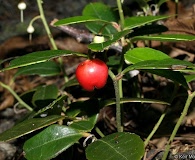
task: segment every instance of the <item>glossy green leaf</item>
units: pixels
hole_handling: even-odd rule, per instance
[[[135,48],[126,52],[124,56],[126,62],[131,63],[133,64],[141,61],[150,60],[160,60],[170,58],[169,56],[162,52],[161,51],[150,48],[144,47],[146,48]]]
[[[64,86],[65,88],[73,86],[79,85],[78,81],[75,77],[74,79],[72,79],[65,83]]]
[[[122,73],[126,73],[128,71],[132,70],[149,69],[166,69],[175,70],[173,71],[181,70],[187,68],[194,68],[195,66],[195,65],[187,61],[177,60],[179,59],[166,58],[168,59],[156,60],[147,60],[138,62],[128,67],[122,71]]]
[[[86,15],[86,17],[84,14],[83,16],[79,16],[71,17],[59,20],[53,24],[56,26],[65,25],[69,25],[77,23],[78,25],[78,23],[93,22],[101,22],[105,24],[105,23],[109,23],[111,22],[101,19],[97,18],[99,17],[94,17]]]
[[[59,65],[52,61],[48,61],[46,62],[35,64],[28,66],[20,68],[18,70],[14,76],[15,77],[16,77],[20,75],[33,75],[48,76],[52,76],[60,74],[61,70],[59,66]]]
[[[53,100],[57,98],[58,94],[58,89],[56,85],[49,85],[45,86],[40,86],[36,91],[33,96],[32,101],[33,104],[38,106],[42,106],[42,107],[47,105],[53,101]]]
[[[121,98],[120,101],[121,104],[126,103],[153,103],[160,104],[171,105],[167,102],[166,102],[158,100],[153,99],[139,98]],[[100,104],[101,108],[112,105],[116,103],[116,100],[114,99],[107,99],[109,100],[102,101]]]
[[[155,60],[151,60],[141,61],[124,69],[122,72],[122,74],[129,72],[127,71],[136,70],[144,70],[151,73],[159,75],[172,80],[181,84],[187,88],[188,88],[188,86],[182,73],[178,72],[175,72],[175,71],[187,68],[193,68],[194,66],[193,64],[187,61],[182,61],[182,60],[167,58],[169,59]],[[163,69],[165,70],[162,70]]]
[[[184,76],[181,72],[177,71],[167,70],[157,69],[153,69],[155,70],[149,69],[151,70],[143,70],[143,71],[158,75],[162,77],[164,77],[178,83],[183,85],[185,88],[189,89],[188,85]]]
[[[68,116],[70,118],[75,118],[77,116],[82,116],[86,117],[87,115],[87,119],[85,120],[89,120],[94,123],[93,124],[94,126],[97,120],[97,116],[99,113],[99,101],[96,99],[88,99],[90,100],[82,101],[78,101],[70,104],[70,108],[66,111],[66,116]]]
[[[69,118],[73,118],[77,116],[84,117],[86,117],[81,119],[83,120],[73,120],[70,124],[71,127],[81,131],[88,132],[90,132],[94,127],[97,121],[99,112],[99,101],[96,99],[90,99],[90,100],[79,102],[77,102],[70,104],[70,109],[67,110],[66,114]]]
[[[111,45],[119,40],[123,37],[127,35],[127,34],[131,32],[131,30],[123,30],[125,31],[118,32],[112,35],[111,38],[106,41],[102,43],[92,43],[88,45],[88,48],[94,51],[104,51],[102,50],[106,49]]]
[[[112,22],[117,22],[117,17],[115,13],[113,12],[111,8],[106,5],[102,3],[91,3],[87,5],[86,6],[84,9],[82,14],[85,16],[89,16],[94,17],[98,19],[100,19],[111,23]],[[105,25],[105,23],[93,22],[89,23],[87,23],[86,26],[90,31],[96,34],[102,33],[103,35],[106,34],[106,35],[110,34],[115,33],[117,32],[115,28],[110,24],[111,25]]]
[[[59,97],[50,103],[46,106],[40,106],[41,110],[40,108],[37,112],[30,115],[31,119],[33,117],[35,117],[47,111],[48,115],[51,111],[52,115],[56,113],[57,112],[59,112],[60,108],[62,108],[63,105],[65,100],[67,97],[67,95],[63,95]]]
[[[124,29],[131,29],[142,26],[146,24],[148,24],[156,21],[165,19],[171,17],[169,16],[139,16],[141,17],[136,16],[134,17],[129,17],[125,19],[125,22]]]
[[[96,99],[88,99],[90,100],[82,101],[78,101],[70,104],[70,108],[66,111],[66,115],[71,118],[73,118],[79,115],[83,116],[86,115],[87,115],[88,118],[95,118],[96,116],[99,112],[99,101]]]
[[[76,121],[70,124],[69,126],[75,129],[79,130],[83,132],[90,132],[94,127],[97,120],[97,118],[96,119],[96,121],[95,121],[92,119],[84,120]],[[97,116],[95,116],[98,117],[98,113]]]
[[[52,125],[50,126],[38,134],[31,138],[25,142],[23,147],[24,151],[25,158],[29,160],[46,160],[51,159],[55,157],[78,141],[82,136],[82,133],[70,127],[58,125]]]
[[[104,160],[102,159],[109,160],[139,160],[143,157],[144,153],[144,144],[140,137],[139,136],[135,134],[128,133],[122,132],[124,133],[117,133],[111,134],[96,141],[89,145],[86,150],[86,155],[88,160]]]
[[[43,118],[36,118],[28,119],[24,121],[19,123],[10,129],[0,134],[0,141],[7,141],[15,139],[22,136],[30,133],[42,128],[50,125],[57,122],[58,121],[64,119],[64,117],[62,116],[53,115]]]
[[[107,65],[110,66],[119,65],[120,63],[120,57],[115,55],[113,56],[109,56],[108,59]]]
[[[168,28],[162,25],[156,24],[150,24],[136,28],[133,29],[133,33],[132,31],[129,35],[128,33],[128,39],[129,37],[132,42],[134,39],[134,37],[138,36],[147,35],[153,34],[157,34],[168,31]]]
[[[9,66],[0,71],[9,70],[15,68],[26,66],[30,65],[47,61],[53,58],[55,58],[61,56],[69,56],[74,54],[75,55],[86,57],[86,56],[87,55],[76,52],[65,50],[49,50],[45,51],[41,51],[30,53],[26,55],[19,57],[11,61]]]
[[[195,74],[190,74],[192,75],[186,75],[184,76],[186,80],[188,83],[195,80]]]
[[[182,73],[178,72],[174,72],[184,70],[187,68],[194,68],[195,66],[191,63],[187,61],[177,60],[179,59],[173,59],[171,58],[167,55],[160,51],[149,48],[135,48],[135,49],[127,51],[125,55],[125,58],[126,62],[130,62],[134,64],[126,68],[122,71],[122,75],[123,74],[132,70],[141,70],[152,73],[157,75],[162,76],[169,79],[179,83],[183,85],[184,87],[188,88],[188,86],[186,81]],[[162,69],[166,69],[167,70],[162,70]]]
[[[175,34],[163,34],[159,35],[145,36],[137,36],[132,38],[131,41],[146,40],[151,40],[165,42],[163,41],[168,41],[172,42],[177,41],[191,41],[195,40],[195,36],[191,35],[187,35]]]

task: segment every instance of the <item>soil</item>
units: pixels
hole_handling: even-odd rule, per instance
[[[31,19],[39,14],[39,13],[36,1],[25,1],[27,4],[27,8],[24,12],[24,22],[20,23],[20,13],[17,7],[18,1],[12,0],[6,1],[0,0],[0,59],[11,58],[36,51],[50,49],[51,47],[40,20],[36,21],[35,26],[35,32],[30,43],[28,39],[29,35],[26,33],[26,29]],[[145,139],[150,131],[151,131],[159,116],[166,108],[162,105],[144,105],[143,109],[138,106],[134,106],[125,110],[125,131],[136,133]],[[145,160],[161,159],[166,144],[173,128],[181,112],[186,97],[182,98],[179,97],[174,100],[171,113],[167,117],[158,131],[147,147]],[[194,131],[195,123],[195,104],[193,102],[188,115],[180,128],[179,132],[171,146],[172,152],[185,155],[195,155],[195,135]],[[55,18],[60,19],[73,16],[81,15],[83,7],[90,2],[95,2],[98,0],[84,0],[80,1],[72,0],[58,0],[56,1],[48,0],[44,2],[44,12],[49,24]],[[21,110],[18,112],[15,107],[15,99],[9,92],[0,88],[0,92],[1,96],[0,101],[0,134],[10,128],[22,118],[26,115],[27,110]],[[171,19],[163,23],[169,28],[170,33],[188,33],[195,35],[195,22],[192,5],[195,4],[194,0],[187,1],[182,1],[180,8],[181,13],[177,21]],[[141,74],[139,78],[145,96],[151,98],[161,98],[161,92],[168,97],[162,97],[169,100],[172,87],[173,87],[169,80],[159,77],[154,81],[153,77],[149,74]],[[195,41],[190,42],[172,43],[165,43],[162,49],[158,43],[154,42],[152,46],[161,50],[175,58],[184,59],[194,63],[195,45]],[[57,46],[61,49],[73,50],[84,53],[87,53],[87,44],[78,42],[74,37],[70,36],[56,28],[51,27]],[[13,141],[9,143],[5,142],[0,142],[0,160],[5,160],[24,159],[22,153],[22,145],[25,139],[21,139]],[[48,84],[55,83],[59,85],[62,85],[59,79],[45,78],[40,79],[36,76],[30,78],[26,77],[19,77],[13,87],[17,93],[21,93],[30,89],[31,89],[40,84]],[[115,114],[113,107],[107,107],[101,111],[98,126],[108,134],[116,131]],[[69,58],[63,59],[66,65],[65,67],[66,73],[70,76],[72,76],[78,63],[84,59],[73,57]],[[8,84],[16,71],[12,70],[4,73],[0,73],[0,80]],[[164,7],[169,10],[166,10],[166,14],[171,14],[174,10],[170,3]],[[115,1],[111,0],[104,0],[103,2],[112,6],[115,6]],[[80,159],[85,159],[82,153],[77,153]],[[194,82],[190,83],[193,91],[195,88]],[[83,26],[75,26],[79,29],[83,29]],[[126,86],[125,93],[129,92]],[[136,45],[143,46],[141,42]],[[169,160],[174,159],[170,155]],[[184,91],[179,89],[178,93]],[[128,5],[132,7],[130,2]]]

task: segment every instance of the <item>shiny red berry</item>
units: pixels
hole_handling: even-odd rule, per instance
[[[105,85],[107,81],[108,75],[108,68],[106,64],[102,61],[98,59],[93,59],[91,60],[85,60],[85,61],[80,63],[77,68],[76,71],[76,77],[79,83],[84,89],[88,91],[92,91],[96,88],[97,89],[103,88]]]

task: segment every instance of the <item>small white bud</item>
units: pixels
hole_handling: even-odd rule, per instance
[[[26,8],[26,3],[24,2],[20,2],[18,5],[18,9],[21,10],[25,10]]]
[[[27,29],[28,34],[29,33],[33,33],[35,30],[33,26],[31,25],[29,25]]]
[[[106,39],[102,36],[95,36],[93,40],[94,43],[103,43],[105,40]]]

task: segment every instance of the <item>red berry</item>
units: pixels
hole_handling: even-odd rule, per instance
[[[77,68],[76,71],[76,77],[79,83],[84,89],[88,91],[92,91],[96,88],[97,89],[103,88],[105,85],[107,81],[108,75],[108,68],[106,64],[102,61],[98,59],[94,59],[92,60],[85,60],[85,61],[80,63]]]

